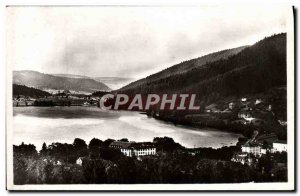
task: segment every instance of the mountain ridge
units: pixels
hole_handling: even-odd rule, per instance
[[[83,91],[91,93],[97,91],[110,91],[111,89],[106,85],[100,82],[94,80],[90,78],[71,78],[60,76],[56,76],[49,74],[41,73],[36,71],[26,70],[23,70],[19,71],[13,71],[13,82],[14,84],[25,85],[29,87],[32,87],[37,88],[42,90],[49,89],[55,89],[60,90],[64,89],[66,90]]]
[[[162,77],[158,77],[165,75],[161,72],[166,72],[167,69],[149,76],[140,80],[134,82],[116,91],[116,92],[129,94],[170,93],[191,93],[199,95],[198,102],[211,103],[221,98],[229,96],[242,96],[247,94],[251,94],[264,92],[273,87],[282,85],[286,85],[286,33],[281,33],[263,39],[250,46],[241,49],[233,55],[229,55],[225,58],[218,58],[200,65],[201,66],[194,66],[195,62],[200,58],[193,59],[173,66],[182,67],[190,65],[192,68],[183,71],[179,73],[172,74]]]

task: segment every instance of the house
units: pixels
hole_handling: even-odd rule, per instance
[[[243,102],[247,101],[247,98],[241,98],[242,103]]]
[[[245,164],[252,165],[253,161],[253,157],[249,156],[251,155],[244,152],[238,152],[240,153],[236,153],[231,160],[231,161],[235,162],[239,162],[244,165]]]
[[[66,95],[70,95],[72,93],[68,90],[65,90],[61,93],[64,93]]]
[[[33,106],[35,101],[36,100],[29,99],[31,100],[27,100],[26,103],[27,106]]]
[[[260,104],[261,102],[262,104],[262,100],[260,99],[256,99],[255,104],[256,105]]]
[[[236,104],[232,102],[228,104],[230,105],[227,107],[231,110],[234,109],[234,108]]]
[[[272,105],[268,105],[267,110],[268,111],[272,111]]]
[[[266,154],[271,151],[269,149],[261,148],[261,154],[264,155],[262,154]]]
[[[200,152],[201,148],[186,148],[186,152],[191,155],[194,156],[200,154]]]
[[[130,146],[132,146],[130,145],[134,143],[132,142],[119,141],[115,141],[113,142],[108,146],[111,148],[121,149],[119,150],[126,156],[132,157],[133,156],[133,152]]]
[[[287,122],[286,121],[278,120],[279,124],[283,126],[287,126]]]
[[[28,106],[25,104],[27,104],[25,100],[21,99],[18,101],[17,100],[16,106]]]
[[[247,108],[244,108],[240,110],[238,114],[238,117],[241,118],[251,118],[252,117],[251,113],[251,109]]]
[[[253,154],[255,156],[260,156],[261,154],[261,147],[259,145],[251,143],[247,142],[249,143],[244,143],[246,144],[242,145],[242,152],[250,154]]]
[[[132,157],[134,156],[138,156],[136,157],[142,156],[155,155],[156,153],[156,148],[154,144],[150,142],[141,142],[137,143],[133,142],[117,141],[113,141],[109,146],[109,147],[118,149],[126,156]]]
[[[153,143],[149,142],[142,142],[140,143],[133,143],[131,146],[132,149],[133,147],[133,154],[138,157],[140,156],[155,155],[156,153],[156,148]]]
[[[82,166],[83,161],[83,157],[79,157],[76,161],[76,164]]]
[[[287,152],[287,142],[282,140],[277,140],[277,141],[273,143],[273,147],[272,151],[273,153],[276,152]]]

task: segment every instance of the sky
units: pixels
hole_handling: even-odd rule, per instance
[[[253,6],[241,7],[225,7],[7,7],[7,64],[14,70],[32,70],[44,73],[74,74],[95,77],[117,77],[142,78],[178,63],[207,54],[225,49],[247,45],[251,45],[267,36],[277,33],[286,32],[286,17],[289,10],[284,7],[257,7]]]

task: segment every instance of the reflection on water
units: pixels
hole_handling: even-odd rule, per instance
[[[93,107],[14,107],[13,130],[14,144],[19,144],[22,142],[35,144],[39,150],[43,142],[49,144],[53,142],[63,142],[72,143],[75,138],[83,138],[87,143],[94,137],[103,140],[109,138],[116,139],[127,138],[132,141],[152,141],[154,137],[161,137],[166,136],[171,137],[176,141],[186,147],[210,147],[217,148],[226,145],[235,145],[240,135],[232,133],[210,129],[197,129],[181,126],[174,126],[173,124],[149,118],[145,115],[136,112],[116,111],[101,111],[97,108]]]

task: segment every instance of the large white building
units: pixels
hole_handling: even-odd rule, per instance
[[[287,143],[288,142],[279,140],[275,142],[273,142],[273,147],[272,151],[275,152],[287,152]]]
[[[242,148],[242,152],[252,154],[256,156],[260,156],[261,154],[261,147],[259,145],[247,143],[243,145]]]
[[[137,143],[133,142],[115,141],[109,145],[109,147],[118,149],[126,156],[132,157],[133,156],[139,157],[142,156],[155,155],[156,153],[156,148],[154,144],[150,142],[143,142]]]

